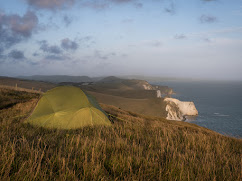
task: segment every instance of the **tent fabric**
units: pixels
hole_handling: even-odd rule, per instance
[[[80,128],[86,126],[100,125],[104,125],[108,126],[112,124],[107,117],[105,113],[98,104],[93,97],[83,92],[80,88],[71,86],[61,86],[52,89],[48,91],[41,97],[36,106],[33,112],[30,116],[25,122],[35,126],[38,126],[47,128],[70,129],[75,129]]]

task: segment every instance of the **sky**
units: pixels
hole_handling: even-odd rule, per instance
[[[118,76],[127,75],[139,75],[146,76],[192,78],[219,80],[242,80],[242,0],[40,0],[9,0],[0,2],[0,76],[38,75],[86,75],[92,77],[114,75]]]

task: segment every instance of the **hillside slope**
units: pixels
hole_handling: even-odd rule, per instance
[[[136,98],[135,100],[135,96],[131,99],[132,98],[127,98],[119,96],[116,96],[105,94],[94,92],[88,91],[88,93],[92,95],[96,98],[99,103],[103,103],[109,105],[115,106],[124,110],[129,111],[130,111],[144,115],[157,117],[161,117],[165,118],[167,115],[166,109],[166,105],[163,100],[163,98],[148,98],[144,99]]]
[[[17,84],[17,87],[29,89],[38,90],[44,91],[44,92],[48,90],[57,86],[56,84],[49,83],[45,82],[29,80],[20,79],[7,77],[1,77],[0,75],[0,85],[2,85],[16,87]]]
[[[173,121],[169,121],[161,118],[147,117],[123,110],[113,106],[102,104],[103,109],[110,115],[110,119],[115,123],[110,127],[86,127],[82,129],[68,131],[47,129],[33,127],[23,122],[33,109],[37,101],[36,96],[29,100],[24,97],[18,96],[21,102],[9,107],[0,109],[0,169],[0,180],[202,180],[241,180],[241,166],[242,140],[223,136],[210,130],[189,123]],[[19,92],[15,94],[30,94],[28,93]]]
[[[44,92],[56,86],[62,85],[66,85],[77,86],[93,95],[99,102],[119,107],[125,110],[134,112],[139,113],[145,115],[152,116],[161,117],[174,120],[184,120],[188,112],[195,110],[194,114],[188,114],[191,115],[197,115],[196,106],[192,103],[188,103],[194,106],[185,106],[189,109],[185,111],[180,106],[167,102],[165,98],[170,97],[173,92],[172,89],[166,86],[158,86],[149,84],[146,80],[127,79],[123,79],[112,76],[109,76],[96,81],[97,82],[63,82],[56,84],[46,82],[42,82],[27,80],[15,79],[17,78],[0,77],[0,87],[9,86],[15,89],[16,85],[18,90],[24,88],[35,90],[37,92],[39,91]],[[182,105],[188,104],[186,102],[182,102]]]

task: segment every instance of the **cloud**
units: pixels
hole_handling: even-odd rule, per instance
[[[20,42],[29,38],[32,34],[35,28],[37,27],[38,23],[38,19],[34,12],[30,11],[27,11],[22,17],[16,14],[11,15],[1,14],[0,15],[0,48],[5,50],[6,49]]]
[[[61,60],[68,59],[68,56],[66,56],[64,50],[68,51],[70,50],[74,51],[78,49],[79,45],[78,45],[77,41],[89,41],[90,39],[90,37],[88,36],[79,40],[73,41],[68,38],[63,39],[60,41],[60,45],[49,45],[49,44],[46,40],[38,41],[38,43],[40,46],[40,48],[39,48],[41,51],[46,53],[45,56],[46,59],[55,60]],[[35,54],[31,54],[36,57],[41,55],[37,52],[33,53]]]
[[[84,36],[86,37],[76,38],[75,42],[77,43],[78,41],[78,47],[85,48],[89,48],[95,44],[96,44],[94,37],[90,36]]]
[[[109,1],[118,3],[122,3],[133,2],[135,0],[109,0]]]
[[[142,8],[143,6],[143,4],[141,3],[136,3],[138,2],[134,3],[134,6],[137,8]]]
[[[103,0],[99,1],[101,0],[97,0],[89,1],[88,0],[82,3],[83,8],[84,7],[88,7],[96,10],[104,10],[110,7],[110,5],[118,5],[127,4],[131,4],[136,8],[142,8],[143,6],[144,5],[137,0]]]
[[[33,30],[36,26],[38,23],[38,19],[36,15],[33,12],[29,11],[22,17],[19,17],[21,16],[15,14],[15,15],[4,16],[4,14],[1,18],[2,20],[1,22],[2,26],[4,25],[10,29],[13,33],[24,37],[28,37],[31,36]]]
[[[96,50],[94,53],[94,57],[99,58],[97,59],[107,60],[108,59],[108,55],[103,55],[100,51]]]
[[[72,6],[75,2],[75,0],[26,0],[29,5],[38,9],[44,9],[53,10],[67,8]]]
[[[16,50],[12,50],[8,55],[8,57],[18,60],[23,59],[25,58],[24,53],[23,51]]]
[[[161,41],[153,41],[155,42],[151,42],[148,44],[154,47],[161,47],[163,45]]]
[[[4,49],[0,47],[0,64],[3,63],[6,58],[7,58],[6,55],[1,54],[4,52]]]
[[[209,38],[203,38],[203,42],[204,40],[205,42],[210,43],[211,41],[211,39]]]
[[[183,34],[178,34],[173,37],[176,39],[186,39],[187,37]]]
[[[86,7],[97,10],[103,10],[108,8],[109,6],[110,5],[106,2],[94,1],[88,1],[81,4],[83,5],[81,6]]]
[[[3,52],[4,50],[1,46],[0,49],[0,56]]]
[[[218,21],[217,17],[209,15],[201,15],[201,17],[199,19],[201,23],[214,23]]]
[[[94,38],[91,36],[87,36],[80,38],[79,41],[82,42],[86,42],[92,40]]]
[[[67,51],[72,50],[72,51],[76,50],[79,47],[77,42],[76,41],[72,41],[68,38],[67,38],[60,40],[60,45],[50,45],[46,40],[38,41],[38,43],[40,46],[40,50],[46,54],[42,55],[37,52],[31,55],[35,57],[37,56],[39,57],[43,57],[45,61],[49,62],[50,61],[55,61],[55,60],[59,61],[66,60],[70,60],[72,56],[67,52],[63,51],[65,50]],[[86,37],[84,38],[88,39],[88,37]]]
[[[39,56],[39,53],[35,52],[32,54],[32,56],[37,57]]]
[[[62,40],[61,43],[61,47],[66,50],[76,50],[78,48],[78,44],[74,41],[72,41],[68,38],[66,38]]]
[[[61,54],[62,52],[62,51],[59,46],[55,45],[49,45],[47,41],[45,40],[43,40],[38,43],[41,45],[40,48],[43,52],[54,54]]]
[[[117,54],[114,52],[103,54],[104,53],[98,50],[97,49],[94,53],[94,57],[98,59],[105,60],[107,60],[111,58],[111,57],[115,57]]]
[[[125,24],[127,23],[127,24],[135,22],[133,21],[135,20],[128,18],[127,19],[123,19],[121,22]]]
[[[55,60],[62,61],[70,58],[67,57],[62,55],[48,55],[44,57],[46,58],[44,59],[51,60]]]
[[[175,14],[176,10],[175,6],[173,2],[169,2],[171,3],[165,8],[164,9],[165,12],[170,14],[173,15]]]
[[[66,15],[63,17],[63,21],[66,27],[68,27],[72,22],[73,20],[74,19]]]

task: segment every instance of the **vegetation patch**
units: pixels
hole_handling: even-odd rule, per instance
[[[31,100],[31,99],[39,97],[39,94],[34,93],[30,93],[22,91],[17,91],[9,89],[1,88],[0,89],[0,109],[8,108],[12,106],[17,104],[18,103],[22,103]]]

